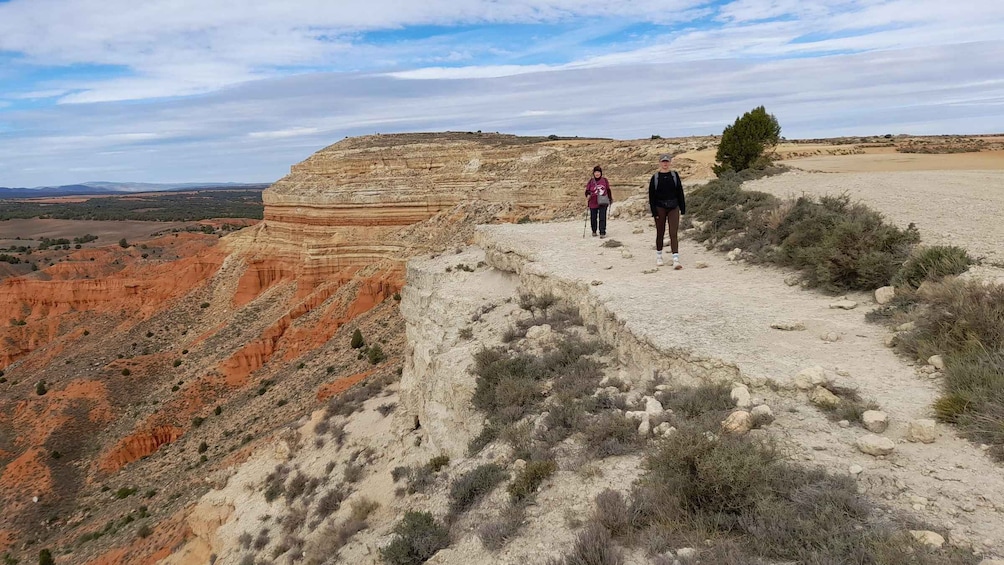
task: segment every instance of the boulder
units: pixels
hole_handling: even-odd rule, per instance
[[[824,408],[834,408],[840,405],[841,399],[825,387],[821,386],[817,386],[814,390],[810,398],[811,403]]]
[[[867,410],[862,415],[862,422],[865,428],[869,431],[878,434],[882,433],[888,428],[888,418],[887,414],[881,411],[873,410]]]
[[[751,396],[748,388],[744,385],[737,385],[731,391],[731,399],[735,404],[736,407],[745,409],[750,407],[752,404]]]
[[[917,541],[931,548],[939,549],[944,545],[945,541],[944,537],[932,531],[922,530],[911,530],[910,533]]]
[[[663,413],[664,409],[660,401],[655,398],[650,396],[644,397],[645,405],[645,413],[651,416],[657,416]]]
[[[883,456],[891,454],[895,448],[894,442],[888,438],[872,434],[868,434],[859,438],[856,443],[857,448],[862,452],[869,455],[878,456]]]
[[[934,443],[939,436],[936,423],[933,419],[918,419],[910,422],[908,430],[907,439],[912,442],[929,443]]]
[[[723,431],[739,435],[747,434],[752,429],[753,425],[752,417],[749,412],[742,410],[738,410],[729,415],[721,424]]]
[[[934,367],[938,371],[945,371],[945,363],[942,355],[932,355],[928,360],[928,364]]]
[[[796,388],[800,390],[807,391],[812,389],[817,386],[828,384],[829,380],[826,375],[824,367],[818,366],[814,366],[804,369],[796,374],[795,381]]]
[[[651,423],[647,412],[641,423],[638,428],[638,432],[640,436],[646,437],[650,434],[651,430]]]
[[[875,300],[879,305],[883,305],[887,304],[893,300],[895,296],[895,288],[891,286],[885,286],[880,288],[876,289],[875,294]]]

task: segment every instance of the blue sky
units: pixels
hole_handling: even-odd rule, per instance
[[[739,114],[762,103],[777,116],[788,138],[893,133],[987,133],[1004,131],[1004,3],[997,0],[717,0],[515,0],[370,0],[361,3],[342,0],[149,0],[0,0],[0,186],[38,186],[98,180],[153,182],[216,181],[273,181],[313,152],[346,136],[404,131],[481,130],[533,135],[548,134],[641,138],[718,133]]]

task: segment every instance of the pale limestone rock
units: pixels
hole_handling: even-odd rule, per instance
[[[888,416],[885,412],[874,410],[867,410],[862,415],[862,423],[867,430],[878,434],[882,433],[888,428]]]
[[[857,307],[858,303],[851,300],[845,299],[838,301],[834,302],[829,305],[829,309],[834,309],[851,310]]]
[[[749,389],[744,385],[740,385],[734,387],[731,391],[731,399],[738,408],[749,408],[752,404]]]
[[[828,332],[821,335],[820,338],[823,342],[832,343],[839,341],[841,338],[840,334],[836,332]]]
[[[910,422],[907,437],[910,442],[930,443],[934,443],[939,436],[936,423],[933,419],[918,419]]]
[[[743,410],[738,410],[729,415],[721,424],[723,431],[739,435],[748,433],[752,428],[753,423],[751,414]]]
[[[704,269],[709,267],[708,263],[702,261],[698,261],[694,265],[696,269]]]
[[[896,342],[896,337],[893,333],[893,335],[889,335],[884,339],[884,343],[886,347],[891,348],[895,346]]]
[[[916,322],[907,322],[897,326],[896,331],[899,332],[906,332],[913,331],[916,327]]]
[[[630,259],[633,258],[633,254],[626,250],[622,250],[621,253],[622,258],[626,259]]]
[[[856,443],[858,449],[865,454],[876,456],[883,456],[891,454],[895,448],[894,442],[888,438],[872,434],[868,434],[859,438]]]
[[[676,556],[680,561],[685,562],[691,561],[697,557],[697,552],[695,548],[684,547],[686,548],[681,548],[676,551]]]
[[[764,403],[760,405],[756,406],[752,409],[751,414],[755,421],[762,425],[771,424],[774,420],[774,415],[770,407]]]
[[[895,296],[895,288],[891,286],[887,286],[876,289],[875,294],[875,298],[876,302],[880,305],[885,305],[892,301]]]
[[[625,416],[629,419],[640,422],[648,417],[648,413],[644,411],[625,411]]]
[[[911,530],[910,533],[917,541],[932,548],[939,549],[944,545],[945,541],[944,537],[932,531],[920,530],[922,531],[915,530]]]
[[[945,371],[945,363],[942,355],[932,355],[928,360],[929,365],[933,366],[938,371]]]
[[[534,341],[545,341],[551,338],[553,334],[552,327],[548,324],[544,324],[539,326],[534,326],[528,329],[526,335],[527,338]]]
[[[1004,559],[983,559],[978,565],[1004,565]]]
[[[669,435],[673,431],[675,431],[675,428],[671,426],[668,422],[664,422],[656,426],[654,430],[655,434],[663,436]]]
[[[727,253],[726,258],[728,261],[733,262],[738,261],[741,257],[742,253],[742,249],[736,248],[731,251]]]
[[[641,422],[638,428],[638,432],[640,436],[646,437],[650,434],[651,430],[651,424],[650,419],[648,414],[646,413]]]
[[[817,386],[828,384],[829,380],[826,375],[824,368],[818,365],[804,369],[797,374],[795,378],[795,386],[800,390],[807,391]]]
[[[861,474],[864,470],[862,466],[856,464],[852,464],[849,468],[848,470],[851,475],[857,475]]]
[[[791,286],[791,287],[799,285],[801,281],[800,277],[797,275],[790,275],[784,278],[784,282],[787,286]]]
[[[664,409],[662,404],[656,398],[649,396],[644,397],[645,405],[645,413],[651,416],[657,416],[663,413]]]
[[[841,403],[841,399],[826,388],[818,385],[814,390],[809,400],[815,405],[826,408],[834,408]]]

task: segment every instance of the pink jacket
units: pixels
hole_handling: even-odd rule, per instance
[[[588,198],[588,207],[591,209],[595,209],[600,207],[597,200],[597,196],[601,194],[605,194],[609,197],[611,205],[613,201],[613,198],[609,183],[605,177],[601,177],[600,179],[590,179],[586,185],[585,194]]]

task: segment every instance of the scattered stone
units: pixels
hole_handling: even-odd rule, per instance
[[[534,326],[527,330],[526,337],[531,340],[542,341],[550,338],[553,333],[552,328],[549,324],[542,324],[544,325]]]
[[[792,286],[791,287],[799,285],[801,281],[800,277],[797,275],[789,275],[784,279],[784,283],[788,286]]]
[[[838,376],[846,377],[850,377],[850,372],[844,369],[837,369],[836,372]]]
[[[645,413],[651,416],[657,416],[663,413],[664,409],[660,401],[655,398],[650,396],[644,397],[645,405]]]
[[[729,415],[721,424],[723,431],[739,435],[746,434],[752,429],[753,425],[752,417],[749,412],[742,410],[738,410]]]
[[[771,328],[783,331],[803,331],[806,329],[805,325],[801,322],[779,322],[771,324]]]
[[[524,470],[527,464],[526,460],[518,459],[513,462],[513,468],[514,472],[518,473]]]
[[[657,273],[658,271],[658,269],[648,269],[642,271],[642,274],[650,274]]]
[[[647,437],[651,431],[651,423],[647,412],[639,426],[638,431],[639,435]]]
[[[811,403],[824,408],[834,408],[840,405],[841,399],[826,388],[822,386],[817,386],[814,390],[810,398]]]
[[[864,470],[862,466],[855,464],[854,464],[850,466],[848,470],[851,475],[857,475],[861,474]]]
[[[865,428],[869,431],[878,434],[882,433],[888,428],[888,415],[882,411],[872,410],[867,410],[862,415],[862,422]]]
[[[647,418],[648,413],[644,411],[627,411],[624,416],[629,419],[637,421],[641,421]]]
[[[604,270],[610,270],[614,267],[612,265],[608,265],[604,267]]]
[[[845,299],[830,304],[829,307],[831,309],[836,309],[851,310],[857,307],[858,303],[851,300]]]
[[[741,257],[742,253],[742,249],[736,248],[731,251],[727,253],[726,258],[728,261],[733,262],[738,261]]]
[[[603,284],[603,281],[597,280],[592,280],[590,284],[592,285],[590,286],[598,286]]]
[[[891,348],[895,346],[896,344],[896,335],[892,334],[894,335],[890,335],[885,338],[884,343],[886,347]]]
[[[795,378],[795,386],[800,390],[807,391],[812,389],[817,386],[828,384],[828,380],[824,368],[818,365],[804,369],[797,374]]]
[[[851,425],[849,421],[847,420],[841,420],[838,422],[838,426],[845,429],[850,427]]]
[[[840,334],[833,332],[828,332],[821,335],[820,339],[825,342],[832,343],[839,341],[841,338]]]
[[[896,332],[906,332],[913,331],[916,327],[916,322],[907,322],[896,327]]]
[[[907,437],[910,442],[933,443],[937,440],[938,436],[937,426],[935,421],[931,419],[918,419],[910,422]]]
[[[708,263],[702,261],[698,261],[694,265],[696,269],[704,269],[709,267]]]
[[[938,371],[945,371],[945,363],[942,355],[932,355],[928,360],[929,365],[934,367]]]
[[[654,432],[658,435],[666,436],[677,430],[667,422],[663,422],[654,428]]]
[[[875,294],[875,298],[876,302],[880,305],[885,305],[892,301],[895,296],[895,288],[891,286],[887,286],[876,289]]]
[[[771,408],[765,404],[755,406],[750,413],[756,423],[763,425],[772,423],[775,419]]]
[[[632,234],[636,234],[635,235],[644,233],[644,230],[641,228],[635,228],[632,230]]]
[[[740,385],[733,388],[730,395],[732,400],[738,408],[748,408],[752,405],[750,392],[745,385]]]
[[[626,250],[622,250],[621,253],[622,258],[626,259],[630,259],[633,258],[633,254]]]
[[[940,535],[935,532],[923,530],[921,531],[915,530],[911,530],[910,533],[917,541],[923,544],[936,549],[940,549],[945,542],[945,539]]]
[[[687,562],[697,557],[697,553],[696,549],[692,548],[681,548],[676,551],[676,556],[680,561]]]
[[[865,454],[876,456],[883,456],[891,454],[895,448],[894,442],[888,438],[872,434],[868,434],[859,438],[856,443],[858,449]]]

